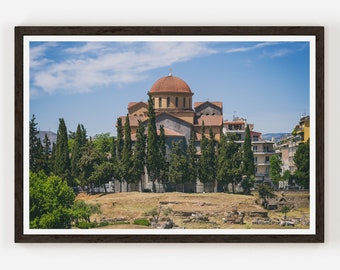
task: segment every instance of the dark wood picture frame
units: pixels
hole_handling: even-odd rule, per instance
[[[15,30],[15,242],[20,243],[112,243],[116,242],[133,243],[260,243],[268,242],[273,243],[324,243],[324,28],[320,26],[282,26],[228,27],[221,26],[211,27],[204,26],[146,27],[142,26],[132,27],[128,26],[114,27],[107,26],[99,27],[76,26],[64,27],[58,26],[54,27],[36,26],[17,26]],[[127,234],[86,234],[86,229],[83,234],[24,234],[24,227],[24,132],[23,128],[24,120],[24,51],[24,36],[82,36],[121,35],[155,35],[160,36],[164,35],[211,36],[229,35],[238,36],[315,36],[315,89],[315,124],[316,128],[315,141],[316,164],[315,169],[315,234],[213,234]]]

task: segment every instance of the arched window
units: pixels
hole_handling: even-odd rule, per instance
[[[162,98],[160,96],[159,101],[159,108],[163,107],[162,106]]]
[[[183,101],[183,106],[185,109],[186,105],[186,98],[184,96]]]
[[[167,97],[167,107],[170,107],[170,97]]]
[[[175,100],[175,106],[178,107],[178,97],[176,97]]]

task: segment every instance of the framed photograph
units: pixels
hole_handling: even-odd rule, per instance
[[[15,30],[15,243],[113,242],[138,243],[257,243],[261,242],[284,243],[324,243],[324,30],[323,26],[253,27],[188,27],[124,27],[68,27],[18,26]]]

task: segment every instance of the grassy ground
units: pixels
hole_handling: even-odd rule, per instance
[[[88,203],[100,205],[101,214],[92,215],[91,220],[98,222],[107,220],[111,225],[101,228],[132,229],[138,229],[153,228],[132,224],[136,218],[152,219],[144,214],[154,208],[169,209],[173,211],[167,216],[162,213],[160,216],[159,223],[163,223],[170,217],[177,227],[191,229],[210,229],[214,228],[229,229],[261,229],[268,228],[272,229],[277,228],[282,229],[281,225],[267,224],[253,224],[254,217],[254,213],[267,213],[270,220],[281,221],[284,215],[281,211],[270,210],[272,211],[265,210],[261,205],[260,200],[256,194],[249,196],[235,194],[217,193],[196,193],[192,194],[180,193],[146,193],[131,192],[127,193],[95,194],[96,195],[80,194],[77,196],[77,200],[83,200]],[[287,213],[287,219],[294,220],[309,219],[308,193],[287,192],[284,197],[290,202],[294,202],[296,206]],[[232,211],[244,214],[243,224],[231,224],[225,222],[226,218]],[[295,227],[284,227],[287,228],[308,228],[308,224],[304,224],[296,223]]]

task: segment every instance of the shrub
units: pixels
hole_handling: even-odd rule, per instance
[[[150,226],[150,224],[149,220],[142,218],[138,219],[135,219],[134,222],[135,225]]]
[[[80,229],[88,229],[97,227],[97,224],[94,222],[86,222],[82,221],[78,223],[77,227]]]
[[[152,192],[151,191],[151,189],[147,188],[143,189],[143,192],[148,193]]]

